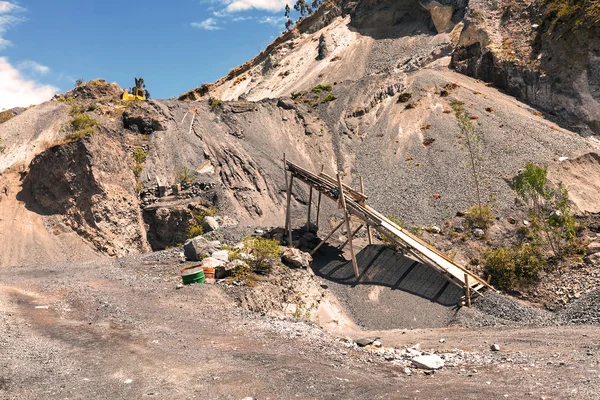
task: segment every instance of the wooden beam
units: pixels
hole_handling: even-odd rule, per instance
[[[364,225],[362,224],[359,225],[359,226],[352,234],[353,237],[362,229]],[[348,240],[346,240],[342,245],[338,247],[340,250],[344,248],[348,243]]]
[[[338,224],[331,232],[327,237],[320,242],[310,253],[312,255],[332,236],[345,222],[344,220]]]
[[[318,191],[317,212],[316,210],[316,222],[317,228],[319,225],[320,208],[321,202],[321,195],[322,195],[321,191]],[[321,174],[324,170],[324,165],[322,165],[321,170]]]
[[[283,166],[285,181],[285,186],[287,192],[288,190],[288,177],[287,170],[286,155],[284,151],[283,156]],[[287,231],[289,227],[288,226],[288,222],[287,213],[286,211],[285,230],[286,231]],[[287,201],[288,203],[288,208],[289,206],[289,196]]]
[[[470,289],[469,276],[466,272],[464,275],[465,293],[466,305],[469,307],[471,307],[471,296]]]
[[[293,183],[293,176],[291,173],[290,177],[288,189],[287,194],[287,203],[286,222],[286,226],[287,228],[289,241],[288,242],[288,247],[292,247],[292,239],[291,216],[291,198]]]
[[[371,227],[368,223],[367,225],[367,229],[368,241],[369,245],[371,245],[373,244]],[[363,178],[364,177],[360,176],[360,189],[363,195],[365,195],[364,185]]]
[[[310,231],[311,216],[312,200],[313,191],[313,187],[314,186],[310,185],[309,195],[308,208],[308,215],[306,228],[307,232]]]
[[[338,171],[337,177],[339,192],[339,197],[344,214],[348,238],[349,246],[355,277],[358,278],[359,276],[359,271],[354,251],[352,239],[352,235],[350,221],[350,217],[348,213],[345,200],[344,189],[339,172]]]

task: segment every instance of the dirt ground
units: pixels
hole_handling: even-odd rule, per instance
[[[315,325],[301,320],[275,318],[245,311],[237,307],[218,285],[197,285],[176,289],[179,280],[176,250],[130,258],[6,268],[0,269],[0,397],[6,399],[126,399],[148,398],[183,399],[291,399],[351,398],[356,399],[501,399],[505,398],[560,399],[592,399],[600,395],[600,330],[595,327],[569,327],[467,330],[458,328],[448,329],[365,331],[346,326],[339,332],[325,332]],[[410,377],[405,375],[402,368],[368,351],[348,348],[336,338],[380,336],[385,346],[411,346],[419,342],[424,349],[464,352],[460,366],[443,368],[429,377],[415,369]],[[492,342],[501,345],[501,352],[490,352]]]

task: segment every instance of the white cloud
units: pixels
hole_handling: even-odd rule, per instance
[[[19,13],[25,11],[25,9],[13,3],[6,1],[0,1],[0,50],[4,49],[12,44],[10,41],[2,37],[5,32],[10,28],[15,25],[23,21],[24,19],[20,17],[12,14]]]
[[[5,108],[10,108],[20,106],[28,106],[32,104],[38,104],[48,100],[59,90],[55,86],[45,85],[35,81],[24,78],[18,70],[10,64],[6,57],[0,57],[0,109]]]
[[[236,12],[249,10],[253,9],[266,10],[273,12],[282,10],[285,6],[285,4],[290,4],[289,0],[234,0],[230,1],[225,10],[228,12]]]
[[[284,16],[279,17],[269,16],[263,16],[259,21],[259,23],[264,24],[270,24],[276,26],[283,26],[288,18],[282,17]]]
[[[20,12],[25,11],[25,9],[17,5],[17,4],[6,1],[0,1],[0,14],[4,14],[14,12]]]
[[[195,22],[191,23],[191,26],[195,28],[207,30],[217,30],[222,29],[218,26],[217,25],[217,21],[213,18],[209,18],[201,22]]]
[[[50,68],[46,66],[40,64],[34,61],[29,60],[25,60],[17,64],[17,68],[21,71],[25,70],[36,74],[40,74],[42,75],[47,74],[50,70]]]

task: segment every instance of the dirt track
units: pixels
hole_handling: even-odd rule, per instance
[[[0,270],[0,399],[159,398],[239,399],[250,396],[256,399],[323,398],[373,399],[377,398],[460,399],[503,398],[592,399],[599,395],[600,331],[595,327],[575,327],[532,329],[449,329],[371,332],[347,331],[346,335],[356,338],[371,335],[381,336],[385,346],[405,346],[420,342],[424,348],[473,350],[464,366],[446,368],[429,377],[416,371],[412,376],[404,375],[401,368],[365,351],[348,349],[318,328],[300,321],[281,320],[242,311],[216,286],[205,285],[176,289],[178,264],[174,260],[173,253],[163,252],[127,259],[27,267],[7,267]],[[503,350],[497,354],[489,351],[489,343],[499,343]]]

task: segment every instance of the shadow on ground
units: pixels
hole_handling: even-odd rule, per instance
[[[363,327],[369,329],[422,328],[444,327],[451,323],[463,293],[462,289],[432,268],[385,246],[372,245],[364,248],[357,254],[360,276],[356,278],[350,261],[344,259],[336,248],[329,246],[323,246],[323,250],[316,255],[312,268],[316,275],[331,282],[330,286],[354,321]]]

